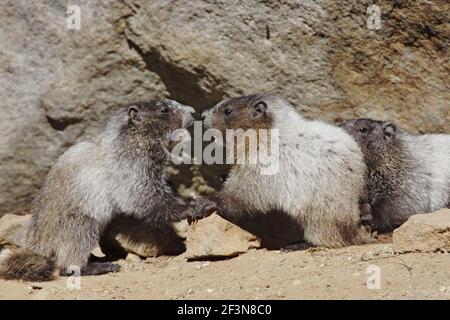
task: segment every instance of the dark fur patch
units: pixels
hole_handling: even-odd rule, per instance
[[[338,153],[333,150],[332,149],[328,149],[327,151],[328,153],[334,155],[338,155],[336,154]]]
[[[34,253],[19,251],[5,258],[0,268],[0,277],[6,279],[20,279],[26,281],[46,281],[53,280],[55,276],[56,265],[54,260]]]

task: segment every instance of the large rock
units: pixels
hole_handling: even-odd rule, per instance
[[[333,122],[346,118],[365,116],[396,121],[402,126],[416,132],[427,131],[450,132],[450,97],[448,72],[450,40],[450,30],[447,21],[450,4],[447,0],[423,1],[380,1],[382,23],[380,30],[367,30],[367,6],[373,4],[372,0],[263,1],[253,0],[237,2],[145,0],[105,1],[76,0],[81,9],[81,30],[67,30],[66,25],[66,6],[74,3],[64,0],[37,2],[5,0],[0,11],[0,131],[0,214],[11,212],[23,213],[29,210],[30,201],[58,156],[69,146],[92,135],[119,104],[139,99],[166,96],[195,106],[200,110],[226,97],[264,91],[282,95],[308,117],[314,117]]]
[[[214,214],[197,222],[188,229],[186,243],[186,258],[189,260],[199,260],[220,258],[233,257],[245,252],[251,249],[260,247],[260,241],[257,237],[215,214]]]
[[[22,246],[29,224],[31,220],[31,215],[27,215],[23,216],[17,215],[7,214],[0,218],[0,247],[10,247],[14,248]]]
[[[180,0],[175,4],[168,1],[131,1],[127,1],[134,13],[129,17],[125,33],[129,42],[143,58],[149,69],[159,75],[174,98],[201,107],[212,104],[225,97],[258,91],[277,93],[285,97],[307,116],[333,121],[356,116],[367,116],[394,120],[410,129],[450,131],[448,74],[450,30],[446,22],[450,3],[444,0],[430,2],[396,1],[380,2],[382,25],[381,30],[368,30],[367,25],[367,8],[375,2],[369,0],[337,1],[330,0],[312,1],[256,1],[234,2],[198,1]]]
[[[393,232],[393,247],[396,252],[432,252],[439,251],[450,252],[450,209],[444,209],[434,213],[413,215],[400,227]]]

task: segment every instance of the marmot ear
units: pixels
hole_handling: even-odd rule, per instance
[[[256,118],[263,116],[265,113],[267,108],[267,104],[263,101],[258,101],[253,107],[252,115],[255,119]]]
[[[385,125],[383,129],[384,137],[390,139],[391,139],[395,136],[397,129],[397,128],[394,124],[390,123],[389,123]]]
[[[128,116],[131,121],[135,122],[139,122],[141,119],[141,117],[138,106],[133,105],[128,108]]]

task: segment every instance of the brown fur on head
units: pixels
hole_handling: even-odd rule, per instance
[[[224,135],[227,129],[241,129],[245,130],[252,129],[270,129],[272,124],[273,118],[271,113],[268,109],[268,102],[271,98],[271,95],[259,94],[253,94],[251,95],[238,97],[225,100],[203,113],[202,116],[204,123],[207,128],[214,128],[219,129]]]

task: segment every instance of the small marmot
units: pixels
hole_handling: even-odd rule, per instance
[[[432,134],[416,135],[410,134],[390,122],[385,122],[368,119],[357,119],[344,122],[340,125],[353,136],[360,146],[364,154],[364,159],[368,169],[367,185],[368,193],[368,202],[371,218],[370,224],[373,229],[380,232],[388,232],[398,227],[414,214],[433,212],[445,207],[449,207],[450,197],[450,135],[442,134]]]
[[[184,218],[185,203],[170,187],[164,172],[171,132],[176,129],[189,127],[193,122],[194,109],[171,100],[163,99],[135,103],[122,108],[111,117],[104,131],[94,138],[77,144],[68,149],[58,160],[49,173],[40,192],[34,202],[32,210],[33,216],[26,237],[26,242],[23,248],[5,257],[0,266],[0,277],[8,279],[21,279],[29,281],[44,281],[53,279],[58,268],[61,275],[68,275],[78,271],[83,275],[95,275],[118,271],[119,267],[109,262],[90,262],[89,257],[101,234],[113,217],[120,214],[127,215],[155,225],[161,225]]]
[[[303,238],[312,245],[331,247],[338,247],[366,242],[370,238],[360,224],[359,198],[363,197],[366,170],[362,153],[357,143],[342,129],[320,121],[311,121],[304,118],[290,105],[282,99],[275,96],[264,94],[254,94],[225,100],[203,113],[204,127],[219,129],[224,136],[228,129],[277,129],[279,134],[279,169],[274,175],[263,175],[260,171],[261,164],[236,164],[232,166],[228,179],[224,183],[223,190],[209,196],[195,200],[192,216],[196,219],[201,218],[215,211],[226,218],[247,214],[251,215],[264,214],[279,210],[290,216],[299,223],[303,231]]]

